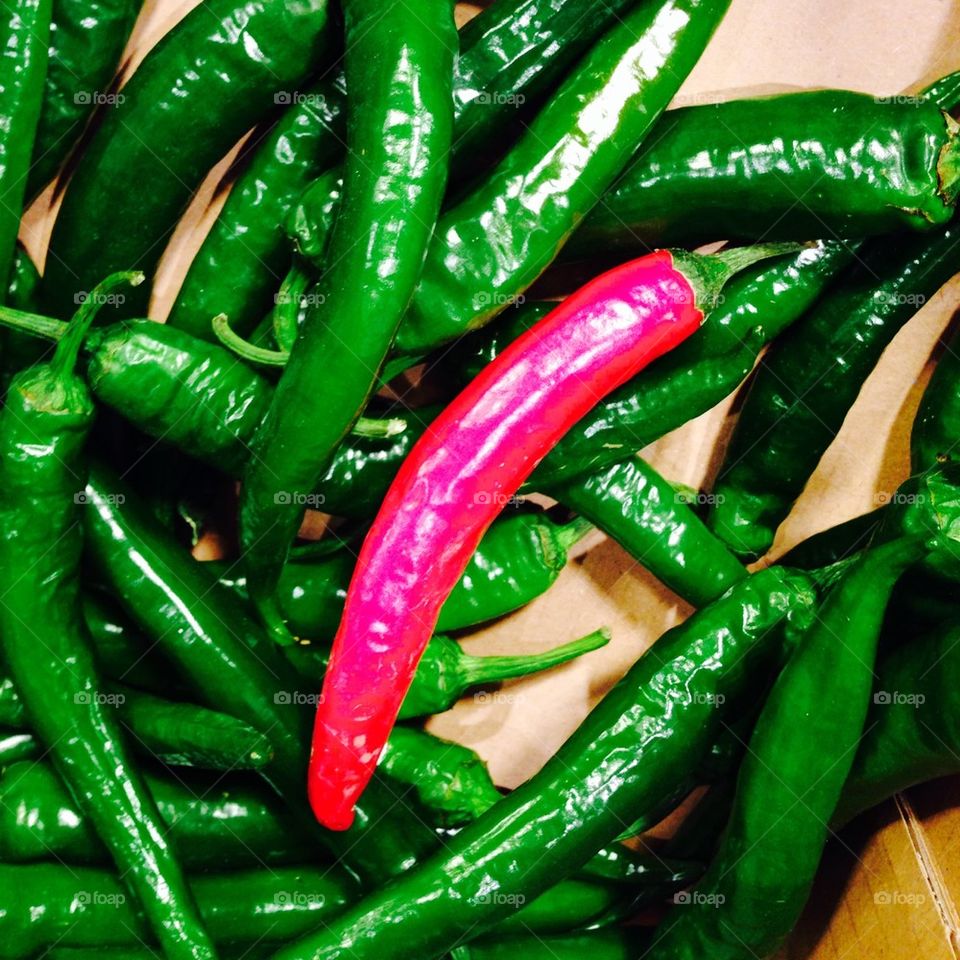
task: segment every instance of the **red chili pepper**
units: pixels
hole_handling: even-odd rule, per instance
[[[797,250],[795,244],[730,250],[711,257],[660,251],[615,268],[582,287],[500,354],[441,414],[409,454],[389,490],[361,550],[334,643],[316,717],[308,786],[311,805],[319,821],[330,829],[345,830],[352,823],[354,802],[370,779],[444,602],[488,527],[529,474],[569,428],[607,394],[695,331],[705,318],[700,304],[708,304],[734,272],[762,257]]]

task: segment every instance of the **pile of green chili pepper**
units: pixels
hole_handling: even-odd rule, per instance
[[[764,556],[893,335],[960,271],[955,208],[960,193],[960,71],[907,96],[808,90],[667,109],[735,0],[492,0],[480,13],[456,10],[452,0],[209,0],[182,16],[135,65],[123,61],[140,0],[13,0],[0,23],[0,959],[94,960],[754,960],[775,955],[793,931],[816,880],[831,832],[916,783],[960,772],[960,331],[944,331],[910,436],[911,472],[879,509],[808,538],[761,570],[744,564]],[[493,689],[555,670],[588,674],[611,640],[630,643],[598,623],[560,639],[539,628],[554,588],[603,536],[614,542],[692,609],[636,660],[536,774],[509,790],[480,740],[456,725],[463,698],[498,726],[511,695]],[[742,390],[704,490],[682,486],[648,463],[648,446]],[[159,264],[183,215],[213,168],[218,212],[196,251],[165,325],[151,318]],[[27,208],[52,196],[59,202],[47,248],[17,240]],[[520,650],[484,651],[472,631],[508,617]],[[642,836],[706,789],[667,843]],[[463,731],[466,743],[435,735],[433,716]]]

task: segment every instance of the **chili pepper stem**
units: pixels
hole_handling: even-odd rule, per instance
[[[220,343],[241,358],[255,364],[278,367],[284,366],[289,358],[289,353],[284,350],[272,350],[254,345],[241,337],[231,329],[227,316],[221,313],[214,317],[211,322],[213,331]]]
[[[600,648],[609,643],[611,636],[609,628],[601,628],[581,638],[542,653],[526,655],[477,657],[464,655],[460,663],[460,670],[465,689],[516,678],[543,671],[574,659],[584,654]]]
[[[5,306],[0,306],[0,325],[34,336],[52,340],[60,340],[64,335],[68,327],[68,322],[51,318]]]
[[[555,532],[555,537],[560,547],[565,553],[596,528],[595,525],[586,518],[578,516]]]
[[[722,288],[735,275],[753,264],[762,260],[798,252],[803,248],[802,244],[781,242],[726,249],[710,255],[704,255],[670,248],[669,252],[675,268],[683,274],[694,291],[697,307],[707,313],[717,304]]]
[[[60,379],[72,373],[76,365],[81,347],[89,329],[101,307],[107,302],[110,295],[117,288],[126,285],[136,287],[146,279],[144,273],[139,271],[124,271],[112,274],[96,285],[91,292],[87,294],[60,338],[50,364],[51,371],[55,379]]]
[[[360,417],[354,424],[351,432],[356,436],[373,439],[387,439],[402,433],[407,429],[407,422],[403,417],[381,418]]]

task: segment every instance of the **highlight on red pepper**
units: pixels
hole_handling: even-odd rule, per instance
[[[795,243],[727,250],[711,256],[661,250],[612,269],[582,287],[507,348],[447,407],[410,453],[391,486],[365,540],[350,585],[317,710],[308,778],[308,795],[317,820],[333,830],[345,830],[352,824],[354,803],[368,784],[446,597],[453,588],[487,528],[541,460],[571,426],[607,394],[698,329],[728,278],[758,259],[797,251]]]

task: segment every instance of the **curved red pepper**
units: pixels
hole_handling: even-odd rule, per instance
[[[705,318],[696,300],[704,279],[703,258],[674,254],[662,250],[617,267],[582,287],[507,348],[450,404],[411,451],[390,488],[363,545],[348,592],[343,617],[335,639],[316,717],[308,786],[310,802],[319,821],[331,829],[347,829],[353,820],[353,804],[369,780],[442,606],[490,523],[559,438],[603,397],[695,331]],[[722,281],[735,271],[724,267]]]

